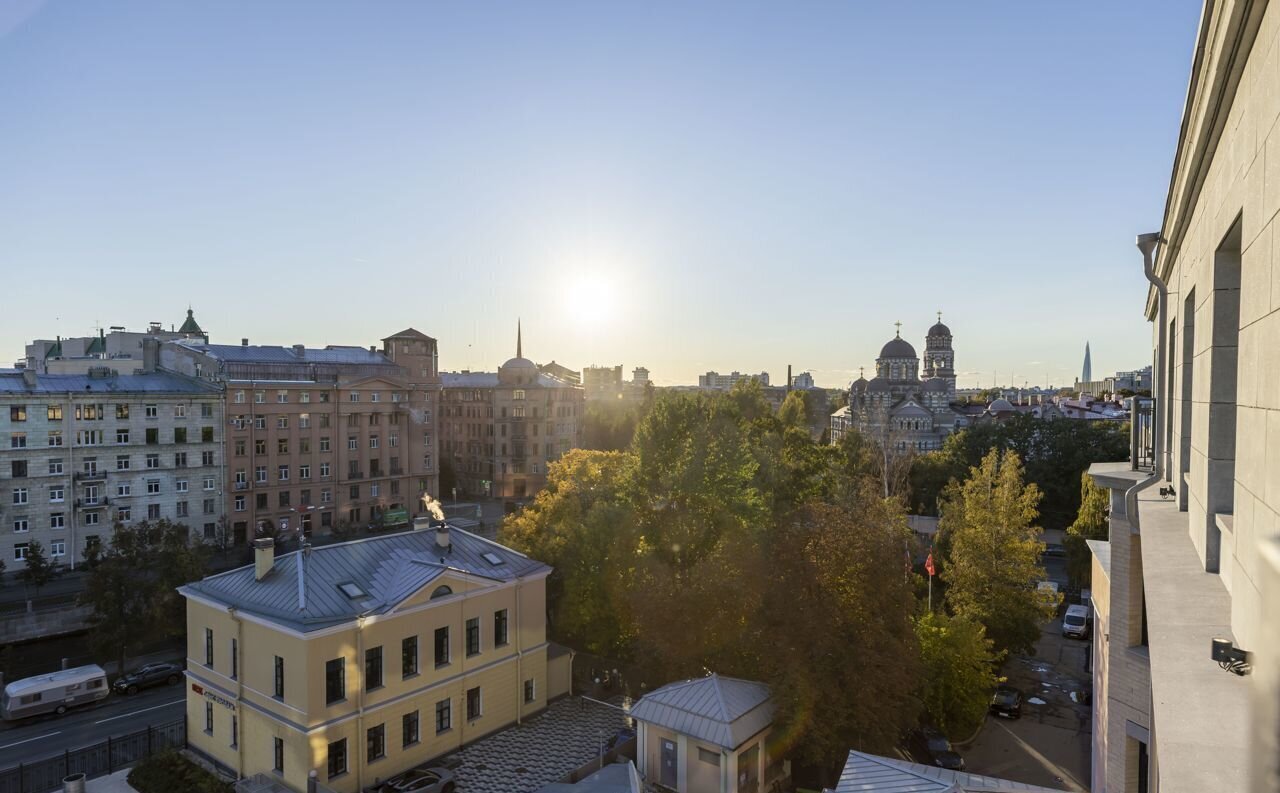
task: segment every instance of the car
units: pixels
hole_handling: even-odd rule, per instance
[[[166,662],[149,664],[122,676],[115,680],[111,688],[116,692],[131,695],[135,694],[142,689],[162,685],[177,685],[183,678],[183,666],[179,663]]]
[[[1013,719],[1020,718],[1023,697],[1019,690],[1010,686],[999,686],[994,693],[989,709],[992,714]]]
[[[371,789],[376,793],[452,793],[457,783],[453,771],[439,766],[411,769],[389,779]]]
[[[1061,544],[1057,543],[1046,543],[1043,553],[1044,556],[1055,557],[1063,557],[1067,556],[1065,547]]]
[[[954,751],[947,737],[938,730],[931,727],[924,727],[917,732],[917,743],[929,764],[949,770],[965,771],[965,763],[962,757]]]
[[[1092,617],[1089,609],[1082,605],[1072,605],[1067,608],[1062,620],[1061,632],[1064,637],[1073,637],[1083,639],[1087,638],[1089,634],[1089,623]]]

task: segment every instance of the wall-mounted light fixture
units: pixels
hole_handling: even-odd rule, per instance
[[[1235,647],[1233,641],[1229,639],[1214,638],[1211,645],[1211,658],[1223,669],[1241,676],[1248,674],[1251,670],[1251,654],[1245,650]]]

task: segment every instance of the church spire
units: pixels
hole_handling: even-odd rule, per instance
[[[518,317],[517,334],[517,343],[516,358],[522,358],[522,339],[521,322]]]

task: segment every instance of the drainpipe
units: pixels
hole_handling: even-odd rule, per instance
[[[1136,240],[1137,246],[1143,255],[1145,276],[1157,293],[1157,329],[1158,341],[1153,363],[1153,406],[1152,410],[1153,460],[1153,470],[1150,476],[1130,487],[1125,494],[1126,516],[1134,532],[1140,528],[1137,504],[1138,494],[1158,482],[1164,473],[1165,412],[1168,408],[1165,392],[1166,368],[1164,364],[1169,341],[1167,337],[1167,285],[1154,272],[1155,248],[1163,241],[1158,232],[1139,235]]]
[[[523,654],[521,636],[521,613],[520,604],[521,600],[520,587],[521,578],[517,577],[515,587],[515,633],[517,676],[516,685],[517,725],[522,724],[522,713],[525,706],[523,691],[522,662]],[[508,631],[511,629],[509,624]]]
[[[365,739],[363,723],[366,683],[364,661],[364,638],[363,633],[364,615],[356,619],[356,643],[357,647],[356,670],[358,671],[359,683],[356,693],[356,702],[357,706],[356,723],[357,727],[355,741],[356,790],[363,790],[364,754],[364,745]]]
[[[236,625],[236,653],[233,661],[236,671],[236,711],[235,715],[238,721],[236,738],[238,763],[237,776],[240,780],[244,778],[244,745],[243,734],[245,726],[240,718],[242,714],[241,707],[243,700],[243,682],[244,672],[242,660],[243,656],[243,623],[234,607],[228,607],[227,612]]]

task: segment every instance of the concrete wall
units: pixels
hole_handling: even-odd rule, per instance
[[[10,613],[0,616],[0,646],[42,638],[48,638],[86,630],[89,626],[88,619],[92,611],[92,606],[65,606],[56,608],[29,612]]]

